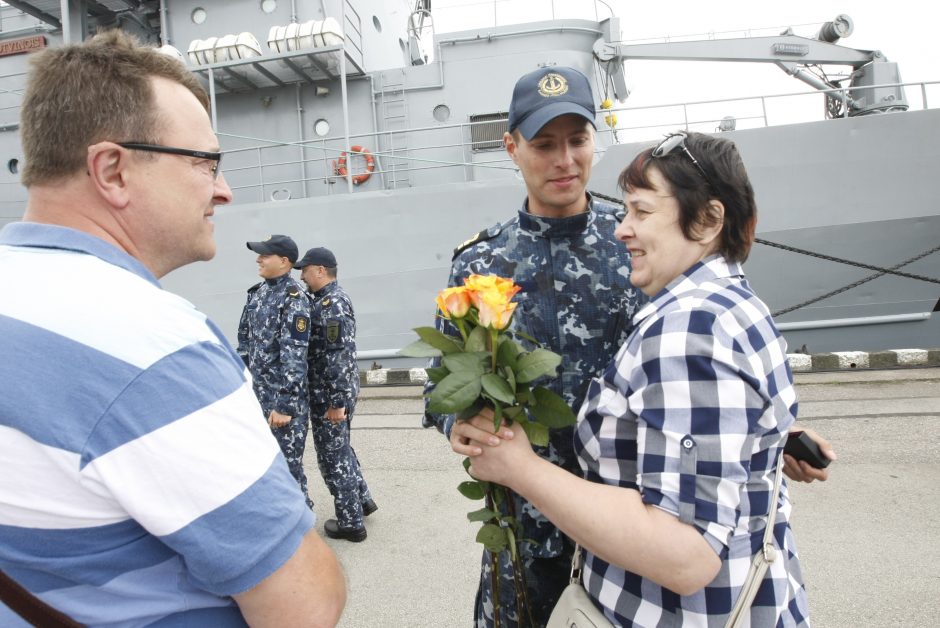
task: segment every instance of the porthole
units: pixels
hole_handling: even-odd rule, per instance
[[[276,0],[262,0],[260,7],[263,12],[267,14],[273,13],[277,9],[277,4]]]
[[[314,131],[317,136],[322,137],[327,136],[330,131],[330,126],[329,122],[325,119],[322,118],[315,121],[314,126]]]
[[[382,26],[380,21],[377,16],[373,15],[373,24],[375,29],[377,33],[381,33],[382,31]]]
[[[270,196],[270,200],[275,201],[283,201],[290,200],[292,197],[291,191],[285,188],[281,188],[271,192]]]
[[[14,175],[18,174],[18,159],[13,158],[8,161],[7,167],[10,173]]]
[[[198,7],[192,10],[191,17],[192,22],[198,25],[202,24],[206,21],[207,17],[207,13],[205,9],[201,7]]]
[[[432,114],[435,120],[439,122],[445,122],[449,119],[451,114],[450,110],[448,106],[444,104],[440,104],[434,107]]]

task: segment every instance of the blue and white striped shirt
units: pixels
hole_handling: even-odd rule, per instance
[[[14,222],[0,231],[0,438],[0,567],[37,596],[81,622],[94,625],[242,625],[244,621],[230,596],[250,589],[287,562],[314,521],[265,422],[243,364],[217,328],[187,300],[165,291],[144,265],[104,241],[66,227]],[[20,620],[0,603],[0,625],[16,625]]]
[[[644,503],[659,507],[697,529],[723,561],[715,580],[695,594],[683,596],[588,553],[584,573],[585,588],[613,622],[626,626],[723,626],[740,590],[755,552],[761,545],[778,456],[797,414],[797,399],[786,355],[786,346],[763,302],[750,289],[740,265],[714,255],[696,264],[672,282],[634,317],[635,330],[602,377],[592,381],[579,418],[574,444],[588,480],[640,490]],[[808,624],[808,604],[789,520],[790,504],[784,483],[774,533],[780,557],[771,566],[751,608],[751,626],[792,626]]]

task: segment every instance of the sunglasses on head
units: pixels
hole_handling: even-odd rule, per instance
[[[686,145],[687,133],[683,131],[668,134],[665,138],[652,152],[652,158],[659,158],[664,157],[674,151],[677,147],[686,155],[702,176],[711,191],[717,195],[717,188],[712,182],[699,162],[690,151]]]

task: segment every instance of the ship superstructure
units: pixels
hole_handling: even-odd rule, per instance
[[[435,33],[431,1],[277,0],[227,2],[151,0],[15,1],[0,9],[0,84],[0,158],[4,163],[0,223],[20,218],[26,197],[17,175],[22,159],[17,133],[18,105],[30,49],[76,41],[102,27],[121,27],[164,48],[201,76],[213,100],[212,119],[225,151],[225,176],[235,193],[235,204],[217,209],[216,226],[219,253],[213,261],[179,269],[163,283],[191,300],[233,337],[247,287],[256,281],[253,257],[243,244],[269,233],[290,233],[303,248],[325,245],[341,260],[340,279],[357,306],[361,359],[387,361],[412,338],[411,328],[431,322],[434,294],[445,284],[453,247],[483,228],[511,217],[525,196],[524,187],[502,148],[509,94],[516,77],[539,66],[572,65],[591,77],[598,99],[598,155],[590,190],[617,198],[616,176],[635,154],[675,127],[730,134],[741,149],[756,189],[760,209],[759,238],[745,269],[756,289],[773,310],[792,347],[817,351],[938,346],[940,285],[927,280],[940,277],[938,181],[940,110],[928,108],[928,95],[936,84],[902,85],[897,67],[877,51],[854,50],[836,42],[851,33],[851,19],[842,15],[805,38],[791,32],[765,37],[626,45],[620,41],[620,21],[598,2],[584,19],[559,19],[446,33]],[[701,59],[772,64],[817,90],[822,120],[774,126],[772,98],[721,104],[674,105],[656,114],[630,108],[623,65],[633,59]],[[830,79],[822,68],[837,65],[852,73],[845,81]],[[862,264],[854,265],[778,248],[776,244]]]

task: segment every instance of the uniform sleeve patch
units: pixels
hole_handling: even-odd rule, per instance
[[[326,325],[326,338],[329,343],[335,343],[341,337],[341,322],[337,320],[329,320]]]
[[[300,340],[308,340],[310,331],[310,321],[308,316],[302,315],[298,315],[293,318],[291,326],[291,337]]]

